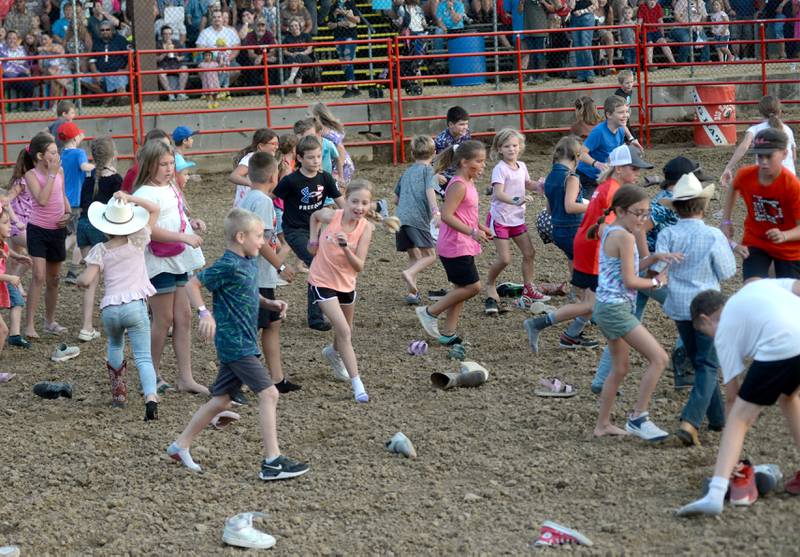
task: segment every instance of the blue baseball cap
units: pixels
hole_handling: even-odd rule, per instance
[[[173,141],[177,144],[185,140],[190,137],[199,133],[198,131],[192,131],[189,127],[185,126],[179,126],[174,129],[172,136]]]
[[[186,161],[185,158],[179,153],[175,153],[175,166],[176,172],[180,172],[188,168],[196,166],[196,162]]]

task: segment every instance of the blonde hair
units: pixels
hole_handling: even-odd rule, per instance
[[[634,77],[633,72],[630,70],[621,70],[617,75],[618,82],[620,85],[627,79],[633,79]]]
[[[317,121],[325,127],[343,134],[345,129],[341,121],[334,117],[329,108],[324,103],[320,102],[312,105],[310,108],[310,112]]]
[[[502,159],[500,152],[500,150],[505,143],[510,139],[515,138],[519,141],[520,147],[520,155],[525,150],[525,138],[523,134],[516,130],[511,128],[503,128],[495,134],[490,150],[490,156],[491,160],[496,161]]]
[[[244,209],[238,208],[233,208],[226,216],[224,222],[224,235],[225,239],[228,243],[232,243],[236,242],[237,233],[250,231],[256,227],[263,228],[263,222],[256,214]]]
[[[345,190],[345,198],[347,198],[353,193],[360,191],[368,191],[372,197],[374,191],[374,187],[372,183],[368,180],[363,178],[358,178],[351,181],[347,186]]]
[[[412,155],[415,160],[426,160],[432,157],[435,153],[435,144],[432,138],[426,135],[417,135],[412,138],[410,145]]]
[[[579,138],[573,135],[569,135],[561,138],[556,145],[553,152],[553,162],[554,164],[562,160],[576,161],[579,156],[582,144]]]
[[[133,187],[134,192],[140,187],[150,183],[157,172],[157,168],[160,160],[164,155],[169,154],[174,156],[173,148],[160,139],[147,141],[137,155],[138,167],[138,172]]]

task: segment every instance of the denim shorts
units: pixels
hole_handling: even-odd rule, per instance
[[[282,225],[284,210],[278,207],[274,207],[275,215],[276,215],[275,234],[283,234],[283,225]]]
[[[79,248],[88,247],[93,247],[94,245],[108,241],[108,237],[102,232],[95,228],[90,222],[87,216],[83,216],[78,220],[77,227],[77,244]]]
[[[565,254],[569,261],[573,261],[574,257],[574,239],[579,227],[568,227],[554,226],[552,233],[553,243]]]
[[[156,290],[156,294],[165,294],[175,292],[177,288],[186,286],[188,279],[188,273],[176,274],[165,272],[156,275],[150,278],[150,282]]]
[[[10,308],[19,307],[25,307],[25,299],[21,294],[18,288],[11,284],[7,283],[10,301]]]

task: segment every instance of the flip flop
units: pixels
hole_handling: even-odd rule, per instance
[[[17,374],[9,373],[0,373],[0,383],[4,383],[10,381]]]
[[[546,388],[534,390],[536,395],[542,397],[553,397],[566,398],[575,396],[577,392],[571,385],[564,383],[559,379],[555,377],[540,379],[539,384]]]
[[[233,422],[240,420],[240,415],[231,411],[226,411],[221,412],[212,418],[210,425],[219,430],[223,428]]]
[[[51,335],[60,335],[66,332],[68,328],[61,326],[58,322],[54,322],[47,324],[45,324],[44,328],[44,332]]]

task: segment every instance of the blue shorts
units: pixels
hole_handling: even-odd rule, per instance
[[[655,31],[657,32],[647,32],[646,35],[646,42],[649,43],[655,43],[659,40],[663,38],[664,38],[663,33],[659,31]]]
[[[274,207],[276,217],[275,234],[283,234],[283,228],[282,223],[284,211],[282,208]]]
[[[94,245],[108,241],[108,237],[102,232],[95,228],[90,222],[87,216],[83,216],[78,220],[77,227],[77,244],[79,248],[88,247],[93,247]]]
[[[188,279],[188,273],[176,274],[165,272],[156,275],[150,278],[150,282],[156,290],[156,294],[165,294],[175,292],[177,288],[186,286]]]
[[[19,307],[25,307],[25,299],[21,294],[18,288],[8,282],[7,284],[10,300],[10,308]]]
[[[554,226],[552,233],[553,242],[567,257],[569,261],[573,261],[574,257],[574,239],[579,227],[558,227]]]

